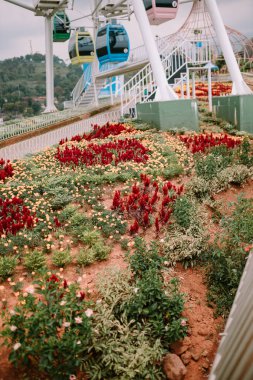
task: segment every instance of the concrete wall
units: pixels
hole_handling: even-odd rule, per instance
[[[158,128],[165,131],[168,131],[172,129],[179,129],[184,128],[188,130],[199,131],[199,122],[197,104],[197,100],[183,100],[163,101],[157,101],[137,104],[137,118],[146,122],[151,122]]]
[[[244,131],[253,134],[253,95],[234,95],[236,96],[213,97],[213,110],[216,116],[222,119],[227,121],[236,127],[240,131]]]

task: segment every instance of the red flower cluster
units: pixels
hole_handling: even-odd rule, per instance
[[[101,126],[97,125],[97,124],[93,126],[93,131],[87,134],[85,133],[82,135],[76,135],[72,137],[70,141],[75,141],[80,142],[81,140],[85,140],[90,141],[93,139],[104,139],[108,137],[110,135],[116,136],[123,132],[127,131],[126,127],[122,124],[120,123],[114,124],[110,124],[108,121],[105,125]],[[66,139],[64,139],[60,140],[59,145],[61,145],[68,141],[67,137]]]
[[[23,200],[14,196],[12,199],[4,199],[0,198],[0,234],[11,234],[16,235],[17,232],[24,228],[31,228],[34,226],[35,218],[35,214],[32,215],[30,211],[27,207],[23,205]]]
[[[75,166],[81,165],[92,166],[100,164],[101,165],[107,165],[113,162],[116,166],[120,162],[133,161],[139,163],[145,163],[148,159],[148,154],[147,156],[148,149],[143,146],[138,140],[134,139],[127,139],[121,140],[115,142],[111,142],[100,145],[90,143],[87,148],[81,149],[79,147],[73,146],[69,147],[67,146],[62,150],[58,147],[56,156],[54,157],[58,160],[63,164],[71,164]]]
[[[215,146],[224,145],[231,150],[241,144],[241,141],[235,139],[230,137],[226,134],[218,136],[214,136],[211,132],[211,134],[203,134],[192,136],[181,136],[179,137],[180,139],[187,147],[193,154],[196,153],[200,152],[204,153],[205,152],[210,148]]]
[[[3,181],[8,177],[12,177],[13,175],[13,169],[12,165],[11,165],[9,160],[6,161],[2,159],[0,159],[0,180],[4,180]]]
[[[160,227],[159,223],[166,224],[169,220],[172,213],[172,204],[183,191],[183,185],[178,187],[169,182],[164,183],[161,191],[159,191],[159,187],[156,181],[151,182],[150,178],[144,174],[140,174],[141,182],[140,186],[133,184],[131,193],[122,198],[119,190],[114,193],[112,209],[121,211],[126,217],[134,218],[134,222],[130,227],[130,234],[134,234],[138,232],[140,226],[146,228],[150,226],[151,222],[150,216],[156,212],[158,213],[155,222],[156,231],[159,232]],[[157,202],[161,199],[159,210],[157,210]]]

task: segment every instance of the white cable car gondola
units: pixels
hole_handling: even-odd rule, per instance
[[[158,25],[167,21],[175,18],[177,14],[178,8],[178,1],[176,0],[143,0],[146,11],[151,25]]]

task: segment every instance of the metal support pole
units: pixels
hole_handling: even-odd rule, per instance
[[[161,62],[160,57],[154,37],[152,33],[148,18],[144,6],[143,1],[139,0],[132,0],[133,8],[142,36],[147,52],[157,86],[156,100],[162,100],[162,101],[178,99],[178,96],[168,84],[167,81],[163,66]]]
[[[46,108],[44,112],[44,113],[48,113],[57,111],[57,110],[54,104],[54,84],[53,61],[53,36],[52,23],[52,19],[50,16],[46,16],[45,19],[45,41],[46,63]]]
[[[187,67],[187,73],[186,77],[187,83],[186,82],[187,87],[187,91],[186,95],[187,99],[190,99],[190,79],[189,70]]]
[[[216,0],[204,0],[207,6],[220,44],[231,78],[234,83],[234,87],[236,94],[240,95],[251,94],[253,93],[244,81],[238,65],[233,51],[232,46],[228,37],[223,21],[217,5]]]
[[[209,112],[212,112],[212,89],[211,72],[211,67],[212,66],[208,67],[208,98]]]
[[[195,71],[193,71],[192,74],[192,98],[195,99],[196,99],[196,86],[195,75]]]

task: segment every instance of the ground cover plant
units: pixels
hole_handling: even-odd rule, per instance
[[[231,212],[225,213],[225,207],[218,207],[214,197],[231,188],[235,191],[252,184],[253,149],[249,139],[214,133],[189,135],[161,132],[146,125],[114,124],[108,123],[101,127],[95,126],[91,133],[61,140],[58,146],[12,164],[12,175],[3,179],[0,189],[0,294],[4,294],[0,303],[4,314],[3,334],[9,350],[10,358],[23,376],[35,378],[72,379],[76,378],[103,379],[166,379],[162,367],[163,357],[176,342],[191,336],[191,319],[185,308],[189,297],[180,290],[185,275],[178,277],[172,274],[182,267],[194,269],[186,277],[206,267],[206,282],[210,292],[200,307],[207,307],[207,302],[220,314],[226,316],[233,300],[252,240],[252,202],[248,199],[238,199]],[[220,239],[210,238],[212,228],[216,229]],[[26,365],[34,369],[29,376]]]

